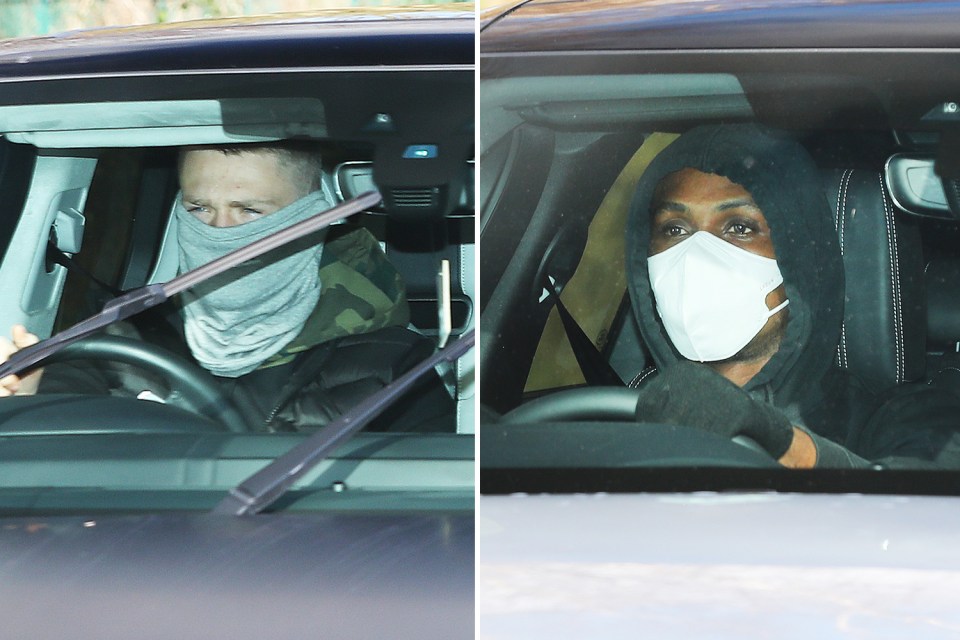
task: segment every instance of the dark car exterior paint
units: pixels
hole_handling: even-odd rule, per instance
[[[899,2],[895,0],[764,0],[754,1],[726,0],[642,0],[626,2],[603,0],[534,0],[501,13],[499,18],[486,15],[481,41],[481,53],[540,51],[691,50],[716,48],[731,49],[773,48],[782,49],[838,47],[849,48],[945,47],[956,46],[958,25],[957,13],[946,11],[960,7],[955,1]]]
[[[99,490],[101,509],[87,511],[68,488],[37,488],[75,506],[47,508],[32,488],[24,491],[22,512],[35,515],[0,518],[0,586],[4,615],[2,638],[231,638],[321,637],[340,638],[473,638],[474,628],[474,526],[471,500],[455,489],[453,504],[440,492],[430,508],[360,494],[350,512],[318,510],[297,513],[275,512],[240,518],[188,512],[191,491],[177,492],[183,503],[164,507],[146,492],[121,499],[130,515],[100,515],[112,492]],[[445,98],[473,105],[474,17],[469,8],[458,11],[397,11],[394,17],[357,16],[264,20],[97,31],[0,42],[0,104],[111,100],[121,94],[124,100],[220,97],[221,91],[245,97],[269,86],[271,76],[328,71],[388,75],[399,69],[422,79],[429,73],[456,70],[449,96],[436,96],[435,106]],[[331,136],[357,130],[352,122],[331,127]],[[356,92],[342,99],[363,100]],[[346,82],[342,74],[331,82]]]
[[[407,17],[362,20],[357,17],[262,21],[247,21],[206,24],[201,23],[73,33],[41,38],[17,39],[0,42],[0,79],[47,75],[58,75],[243,68],[274,69],[289,68],[293,59],[297,68],[433,65],[472,65],[474,61],[474,19],[469,11],[402,12],[399,8],[396,13]]]
[[[7,518],[0,525],[0,596],[4,603],[3,638],[204,638],[211,639],[310,637],[366,640],[373,638],[472,638],[474,614],[473,569],[473,513],[434,516],[412,515],[288,514],[238,518],[226,516],[172,514],[135,516]]]
[[[860,496],[867,489],[895,494],[916,491],[915,475],[899,488],[893,478],[866,477],[845,496],[816,495],[822,485],[843,489],[843,483],[793,475],[790,487],[757,481],[692,487],[688,477],[668,487],[661,469],[626,470],[605,468],[481,470],[481,497],[478,578],[479,631],[487,638],[581,637],[584,629],[607,638],[649,637],[676,638],[944,637],[957,631],[958,620],[950,596],[958,566],[952,543],[958,523],[949,520],[957,505],[955,480],[943,475],[928,487],[952,497],[930,498],[906,495]],[[960,38],[960,4],[954,2],[742,1],[531,1],[495,17],[488,14],[480,40],[482,79],[518,78],[531,75],[703,72],[761,74],[784,78],[865,75],[897,88],[881,115],[889,126],[916,122],[958,83],[953,75]],[[804,107],[789,108],[791,96],[782,96],[774,123],[797,126]],[[920,81],[931,69],[944,70],[942,86],[930,87]],[[497,336],[497,327],[487,323],[487,335]],[[484,246],[485,258],[499,247]]]

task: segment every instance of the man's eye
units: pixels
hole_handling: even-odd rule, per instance
[[[662,227],[661,231],[664,236],[673,238],[682,236],[686,234],[686,230],[683,226],[676,224],[667,224]]]
[[[199,215],[207,213],[207,208],[203,206],[197,205],[185,205],[185,209],[190,213],[195,215]]]
[[[753,227],[747,224],[740,222],[735,222],[729,225],[728,230],[729,231],[738,236],[744,236],[752,234],[754,231]]]
[[[260,216],[264,215],[262,211],[250,208],[244,208],[243,211],[246,215],[253,216]]]

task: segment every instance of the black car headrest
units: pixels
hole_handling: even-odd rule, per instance
[[[833,208],[843,257],[846,286],[843,330],[837,356],[837,363],[857,376],[876,391],[904,382],[921,379],[925,376],[926,332],[927,327],[920,232],[914,220],[900,214],[887,193],[882,172],[869,170],[836,169],[823,172],[826,195]]]

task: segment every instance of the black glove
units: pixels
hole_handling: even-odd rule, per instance
[[[748,436],[777,460],[786,453],[793,439],[793,428],[788,418],[772,405],[754,400],[743,390],[705,365],[684,361],[663,370],[640,387],[640,397],[637,408],[637,419],[643,421],[694,427],[730,438],[739,435]]]

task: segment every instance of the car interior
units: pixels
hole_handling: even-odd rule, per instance
[[[448,70],[325,75],[279,74],[251,79],[238,74],[146,82],[137,78],[103,78],[87,83],[81,93],[58,92],[50,85],[13,86],[0,105],[0,187],[6,195],[5,224],[0,234],[0,297],[13,302],[0,310],[0,325],[23,324],[43,338],[90,316],[117,294],[176,276],[177,264],[173,210],[177,192],[176,149],[184,144],[233,144],[284,139],[313,140],[324,159],[323,191],[337,204],[378,187],[383,201],[343,222],[370,230],[404,279],[411,310],[410,328],[441,343],[458,338],[475,326],[475,257],[473,183],[473,70]],[[45,398],[15,398],[0,410],[0,437],[12,442],[0,481],[4,487],[68,486],[100,488],[117,484],[123,468],[153,467],[150,481],[129,478],[131,484],[221,492],[304,438],[297,435],[231,433],[192,411],[188,400],[178,407],[122,398]],[[329,487],[332,478],[369,491],[454,489],[472,495],[474,410],[473,352],[438,372],[457,405],[455,433],[395,436],[362,434],[300,482],[298,487]],[[437,99],[425,109],[415,96],[429,89]],[[345,97],[347,88],[354,99],[373,96],[362,110]],[[52,79],[51,85],[79,87],[63,79]],[[103,506],[91,490],[90,504]]]
[[[879,70],[840,56],[819,61],[837,73],[813,72],[813,59],[736,54],[720,60],[690,54],[672,62],[640,56],[610,56],[608,73],[590,72],[573,56],[560,75],[529,59],[481,67],[481,280],[494,285],[481,289],[482,351],[481,461],[484,468],[637,464],[637,457],[619,453],[636,434],[592,423],[629,420],[637,396],[589,389],[578,352],[597,350],[616,375],[615,386],[637,386],[649,364],[626,294],[623,230],[635,186],[646,164],[677,135],[696,124],[756,121],[796,138],[811,153],[820,168],[825,195],[833,208],[847,282],[843,329],[835,363],[853,373],[878,395],[899,384],[933,384],[957,391],[957,355],[960,332],[960,253],[955,162],[956,103],[944,99],[951,89],[917,74],[908,79],[902,63]],[[649,441],[634,441],[652,453],[641,464],[662,465],[685,460]],[[581,431],[560,447],[544,441],[563,439],[564,422],[580,422]],[[575,446],[586,427],[596,430],[596,448]],[[733,450],[727,462],[752,465]],[[702,451],[698,462],[721,464]],[[694,73],[698,66],[725,72]]]

